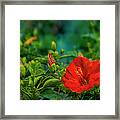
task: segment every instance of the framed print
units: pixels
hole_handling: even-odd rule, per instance
[[[119,119],[119,46],[119,13],[120,5],[118,1],[83,1],[78,1],[8,1],[2,1],[1,6],[2,10],[1,15],[1,63],[1,118],[4,119],[73,119]]]

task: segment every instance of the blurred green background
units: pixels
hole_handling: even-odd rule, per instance
[[[26,57],[30,60],[37,56],[41,55],[45,55],[48,54],[48,50],[50,49],[51,42],[54,41],[55,41],[57,45],[57,49],[59,52],[62,48],[63,49],[66,54],[72,52],[79,52],[79,51],[83,53],[83,55],[89,58],[95,59],[99,59],[100,53],[100,21],[98,20],[21,20],[20,23],[20,38],[21,48],[20,55],[21,57],[25,56]],[[32,44],[27,46],[28,45],[24,46],[23,45],[31,36],[37,36],[37,40],[32,42]]]
[[[81,94],[75,93],[65,88],[61,80],[66,68],[72,60],[82,54],[86,57],[91,60],[95,60],[100,59],[100,21],[98,20],[21,20],[20,23],[20,78],[20,99],[23,100],[99,100],[100,98],[100,91],[99,87],[95,87],[91,90],[89,91],[85,91]],[[48,64],[48,51],[50,52],[55,60],[56,64],[53,68],[50,68]]]

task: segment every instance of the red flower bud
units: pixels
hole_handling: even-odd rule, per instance
[[[54,64],[55,64],[55,61],[51,53],[48,53],[48,63],[50,67]]]

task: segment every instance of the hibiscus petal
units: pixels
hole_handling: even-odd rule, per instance
[[[73,62],[76,66],[81,68],[82,73],[85,75],[88,73],[88,67],[91,61],[88,59],[84,57],[80,56],[79,57],[74,59]]]
[[[93,74],[91,74],[89,80],[89,84],[93,85],[94,87],[95,85],[98,86],[100,85],[100,72]]]
[[[91,61],[91,63],[89,65],[89,73],[91,74],[96,73],[100,71],[100,61],[98,60],[93,60],[95,61]]]
[[[72,63],[67,67],[66,71],[67,75],[68,73],[70,77],[71,76],[74,78],[78,79],[77,70],[76,66]]]
[[[80,92],[80,83],[77,81],[71,79],[68,81],[65,80],[64,82],[64,86],[69,89],[73,92]]]

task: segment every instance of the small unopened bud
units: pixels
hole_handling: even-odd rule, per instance
[[[55,41],[52,41],[51,45],[51,49],[55,51],[56,49],[56,45]]]
[[[58,51],[55,51],[54,54],[56,56],[58,56],[59,55]]]
[[[80,56],[84,57],[82,53],[83,52],[80,52]]]
[[[55,61],[51,53],[48,53],[48,63],[50,67],[54,64],[55,64]]]
[[[26,41],[25,42],[24,44],[27,45],[31,45],[33,41],[37,40],[37,36],[34,36],[30,38]]]
[[[62,55],[64,53],[64,49],[61,49],[60,52]]]

